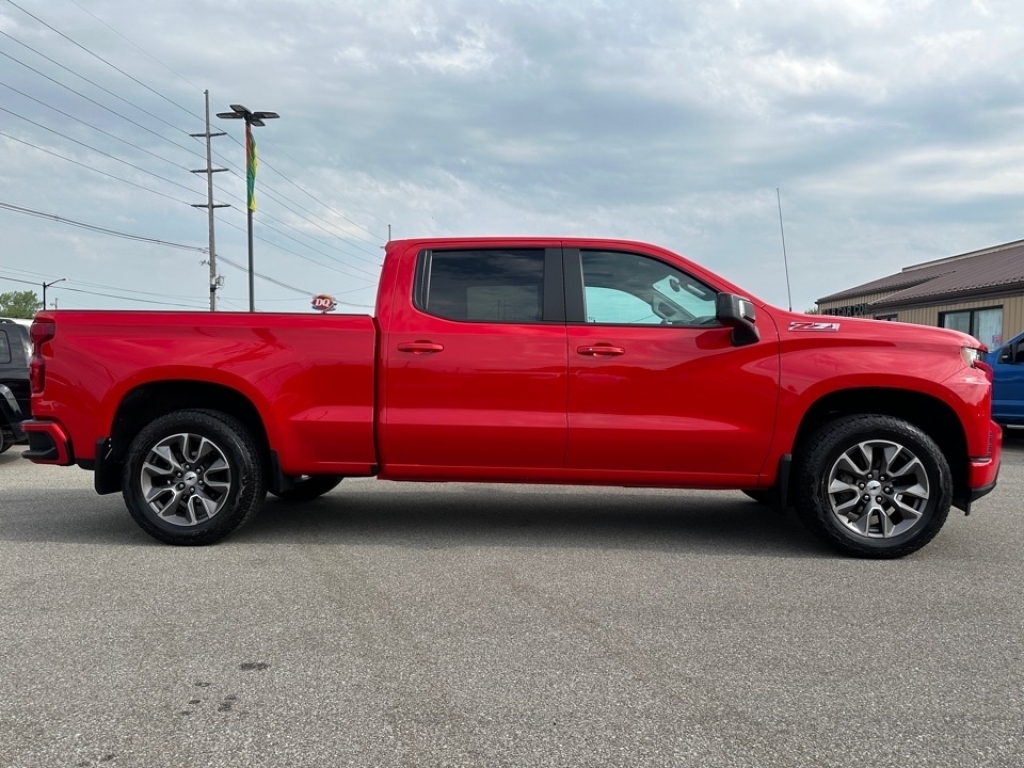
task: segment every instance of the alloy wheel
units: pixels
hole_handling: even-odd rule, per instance
[[[175,526],[192,527],[208,521],[221,511],[229,498],[232,485],[232,471],[225,453],[216,443],[201,435],[185,432],[165,436],[150,448],[140,470],[140,485],[145,502],[160,519]]]
[[[859,536],[874,539],[900,536],[910,531],[922,521],[930,496],[930,483],[928,474],[920,458],[905,446],[889,440],[868,440],[856,444],[843,452],[833,464],[828,476],[827,494],[832,515],[843,526]]]

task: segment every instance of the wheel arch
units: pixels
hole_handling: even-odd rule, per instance
[[[952,475],[954,500],[966,500],[968,493],[968,455],[967,440],[960,420],[953,408],[941,400],[925,393],[892,388],[858,388],[833,392],[819,398],[804,414],[793,441],[792,454],[798,456],[803,445],[823,425],[843,416],[859,414],[877,414],[901,419],[919,428],[935,441],[946,458]],[[792,484],[790,484],[789,500],[792,500]]]
[[[133,519],[147,533],[163,543],[191,546],[215,543],[243,525],[261,506],[266,493],[266,469],[256,435],[237,418],[206,409],[187,408],[173,410],[147,423],[133,441],[122,464],[124,502]]]
[[[121,468],[131,443],[143,428],[157,418],[174,411],[189,409],[220,412],[237,419],[249,431],[263,455],[264,465],[270,469],[272,480],[277,466],[263,420],[255,404],[244,394],[226,385],[194,380],[161,380],[141,384],[127,392],[118,405],[111,423],[110,435],[97,447],[95,484],[98,492],[107,493],[119,490]]]

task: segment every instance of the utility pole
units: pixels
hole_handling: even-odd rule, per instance
[[[190,171],[194,173],[202,173],[207,175],[207,183],[208,199],[206,204],[193,204],[192,207],[207,208],[208,212],[209,252],[209,285],[210,311],[216,311],[216,291],[223,281],[216,273],[215,226],[214,208],[231,207],[226,204],[213,204],[213,174],[217,172],[225,172],[227,168],[212,168],[212,158],[211,137],[227,135],[223,132],[211,133],[210,127],[209,91],[205,90],[205,133],[189,135],[193,137],[206,137],[206,154],[207,164],[206,168]]]

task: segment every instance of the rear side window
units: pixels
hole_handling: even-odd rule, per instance
[[[0,330],[0,363],[8,363],[12,362],[11,347],[10,341],[7,332],[3,330]]]
[[[543,249],[495,249],[491,250],[439,251],[420,253],[414,303],[419,309],[442,318],[465,321],[524,323],[541,322],[543,318],[545,253]]]

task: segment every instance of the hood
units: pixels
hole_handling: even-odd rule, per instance
[[[944,344],[955,347],[967,347],[987,351],[986,346],[970,335],[954,330],[916,324],[860,318],[851,318],[828,315],[810,315],[779,310],[773,313],[781,334],[797,336],[812,335],[822,336],[833,335],[839,340],[861,339],[868,341],[929,345]]]

